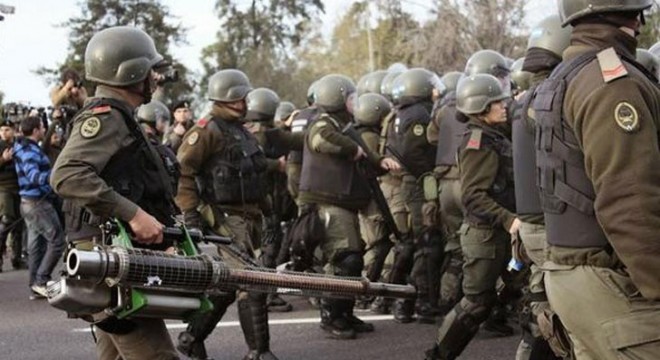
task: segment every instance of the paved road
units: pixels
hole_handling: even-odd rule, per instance
[[[358,312],[359,316],[372,321],[376,327],[376,332],[363,335],[352,341],[338,341],[325,338],[318,326],[318,311],[313,309],[304,299],[292,298],[295,308],[291,314],[271,314],[271,334],[273,351],[281,360],[303,360],[400,359],[405,360],[422,359],[423,350],[432,344],[436,331],[435,326],[416,324],[399,325],[386,316],[375,316],[368,312]],[[56,359],[85,360],[94,358],[94,347],[92,337],[85,322],[67,319],[64,313],[49,306],[45,300],[28,301],[27,271],[11,271],[5,263],[5,272],[0,273],[0,360],[29,360]],[[246,351],[236,314],[236,310],[233,306],[208,341],[207,346],[210,354],[217,360],[240,360]],[[460,359],[509,360],[514,358],[518,336],[506,338],[494,338],[482,330]],[[184,326],[179,322],[169,322],[170,333],[174,339]]]

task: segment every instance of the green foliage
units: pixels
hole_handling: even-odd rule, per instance
[[[61,71],[67,68],[74,69],[84,76],[84,54],[87,43],[95,33],[109,27],[124,25],[136,26],[148,33],[154,40],[157,49],[165,58],[172,61],[179,71],[180,79],[178,83],[169,85],[166,91],[172,101],[190,96],[194,84],[191,80],[187,68],[173,60],[169,50],[171,46],[185,43],[185,37],[186,29],[181,26],[171,14],[168,7],[161,4],[160,0],[84,0],[79,2],[80,16],[72,18],[59,26],[69,29],[69,48],[67,58],[55,68],[40,68],[35,72],[45,77],[48,82],[53,83],[57,82]],[[90,93],[94,85],[86,82],[85,85]]]
[[[660,41],[660,10],[656,5],[651,12],[645,14],[646,24],[642,29],[639,38],[639,47],[647,49],[651,47],[655,44]]]
[[[206,79],[220,69],[237,68],[247,73],[253,85],[269,87],[278,93],[281,98],[301,104],[304,97],[305,88],[301,91],[300,82],[290,76],[296,69],[296,64],[292,56],[292,50],[302,44],[308,36],[313,20],[317,19],[317,15],[325,9],[321,0],[251,0],[247,6],[244,2],[232,0],[217,0],[216,11],[222,24],[217,34],[217,41],[204,49],[202,55],[202,61],[204,68],[203,93],[206,86]]]

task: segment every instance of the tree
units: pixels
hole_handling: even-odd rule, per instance
[[[417,44],[418,48],[423,50],[414,53],[415,62],[430,69],[440,72],[444,72],[457,70],[462,71],[469,56],[480,49],[493,49],[513,59],[523,55],[527,38],[526,30],[524,26],[524,0],[437,0],[437,18],[425,25],[423,31],[415,35],[411,42]]]
[[[330,41],[326,42],[318,33],[312,46],[299,52],[298,58],[302,60],[302,67],[306,74],[315,74],[311,77],[315,79],[329,73],[339,73],[349,76],[357,82],[361,76],[370,71],[369,36],[369,17],[376,20],[376,26],[371,29],[371,49],[374,59],[374,69],[386,69],[393,63],[400,62],[410,65],[411,55],[406,51],[407,47],[408,35],[420,29],[420,25],[413,19],[411,15],[401,9],[400,1],[390,0],[377,2],[375,12],[368,8],[370,0],[353,3],[347,12],[334,27]]]
[[[190,78],[188,69],[173,59],[169,50],[171,46],[185,43],[185,37],[186,29],[176,22],[167,7],[161,4],[160,0],[86,0],[79,3],[81,15],[67,21],[60,25],[70,30],[69,50],[66,59],[55,68],[39,68],[36,73],[44,76],[51,83],[56,82],[62,69],[71,68],[84,75],[84,54],[86,46],[93,35],[99,31],[109,27],[127,25],[139,27],[153,38],[157,49],[165,58],[173,62],[179,73],[180,82],[166,86],[168,95],[172,101],[189,97],[192,91],[194,83]],[[92,89],[92,84],[85,82],[88,91]]]
[[[221,22],[221,29],[217,34],[217,41],[203,50],[202,59],[205,74],[201,89],[205,89],[206,79],[218,70],[228,68],[237,68],[247,73],[254,87],[261,86],[270,87],[282,97],[300,104],[307,88],[291,75],[298,69],[292,55],[295,49],[305,42],[310,32],[312,21],[325,9],[321,0],[252,0],[247,7],[239,1],[231,0],[217,0],[216,11]]]
[[[645,14],[646,24],[642,29],[639,38],[639,47],[647,49],[657,43],[660,39],[660,11],[657,6],[652,8],[653,10]]]

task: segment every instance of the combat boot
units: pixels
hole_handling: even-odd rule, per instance
[[[371,305],[370,310],[372,313],[379,314],[390,314],[391,310],[392,300],[388,298],[381,297],[377,297],[373,302]]]
[[[393,316],[396,322],[404,324],[413,322],[414,318],[413,319],[414,307],[414,302],[411,300],[406,299],[406,300],[399,299],[394,302],[392,309]]]
[[[293,310],[293,306],[280,297],[276,294],[269,294],[267,299],[267,303],[268,311],[273,312],[289,312]]]
[[[183,332],[179,334],[176,348],[180,352],[185,355],[194,360],[212,360],[208,356],[203,342],[195,341],[195,338],[188,332]]]
[[[437,306],[433,306],[433,304],[427,300],[424,300],[420,297],[415,304],[415,311],[418,323],[431,324],[436,324],[437,320],[440,315],[440,310]]]
[[[361,333],[372,332],[376,329],[373,324],[365,322],[356,316],[354,314],[352,307],[345,315],[346,320],[355,331],[357,333]]]
[[[321,322],[320,327],[329,334],[329,337],[334,339],[341,340],[356,339],[356,332],[355,330],[343,315],[340,310],[341,304],[336,304],[337,302],[341,302],[341,300],[322,299],[320,304],[321,314]]]

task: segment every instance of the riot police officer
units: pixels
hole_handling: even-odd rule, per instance
[[[436,258],[442,254],[443,241],[436,223],[431,218],[435,216],[423,211],[424,199],[423,184],[424,178],[432,172],[435,149],[428,141],[425,133],[431,118],[433,90],[441,87],[439,78],[433,72],[420,68],[413,68],[405,71],[393,81],[393,97],[397,105],[397,115],[394,121],[397,140],[396,148],[405,171],[403,176],[402,189],[405,205],[409,213],[409,222],[411,226],[405,245],[414,249],[402,252],[397,261],[404,260],[403,254],[409,258],[404,262],[411,273],[411,280],[418,290],[418,296],[415,304],[410,300],[396,300],[394,310],[395,320],[404,323],[412,321],[413,311],[417,313],[419,322],[434,323],[438,311],[437,306],[438,300],[441,259]],[[394,261],[397,265],[402,263]]]
[[[324,237],[320,245],[327,263],[325,267],[326,273],[345,276],[360,276],[363,266],[363,244],[359,233],[358,210],[363,208],[370,202],[370,195],[366,180],[359,175],[356,161],[367,161],[373,166],[388,170],[397,168],[398,164],[390,159],[379,156],[367,149],[362,148],[349,138],[341,133],[344,126],[353,121],[349,108],[354,100],[355,86],[351,80],[344,76],[332,74],[325,76],[316,83],[315,96],[316,103],[322,114],[310,124],[305,140],[299,199],[301,203],[315,208],[324,228]],[[365,323],[353,314],[354,300],[323,299],[321,306],[321,327],[334,339],[354,339],[357,332],[373,331],[373,325]]]
[[[149,102],[158,77],[156,71],[163,60],[150,36],[135,27],[113,27],[98,32],[90,39],[85,52],[85,70],[87,79],[98,84],[94,97],[88,99],[82,109],[72,121],[70,136],[54,167],[50,181],[55,192],[63,199],[67,238],[73,246],[89,248],[94,241],[100,241],[101,235],[99,225],[112,217],[127,222],[135,235],[134,246],[163,250],[172,245],[163,242],[162,227],[173,225],[174,205],[171,186],[164,164],[147,139],[133,116],[136,107]],[[96,324],[97,354],[100,359],[178,359],[177,355],[162,319],[136,318],[122,321],[111,317]]]
[[[525,253],[531,261],[528,284],[529,296],[525,299],[521,313],[521,323],[523,335],[516,354],[516,360],[526,360],[541,349],[549,349],[543,337],[552,337],[549,332],[541,332],[536,319],[539,316],[547,316],[550,310],[545,293],[543,282],[542,266],[545,261],[545,229],[543,212],[536,180],[535,131],[534,111],[530,109],[535,88],[542,82],[561,61],[561,55],[568,46],[571,32],[570,28],[562,28],[558,14],[542,19],[532,30],[527,47],[526,56],[520,70],[528,74],[529,89],[519,95],[516,101],[512,125],[512,133],[516,203],[516,208],[521,224],[518,236],[524,245]],[[556,354],[567,357],[571,349],[556,349],[562,342],[551,342]]]
[[[656,78],[635,61],[637,37],[644,23],[643,11],[653,6],[654,0],[597,1],[563,0],[558,2],[563,25],[573,25],[569,47],[563,52],[563,61],[537,89],[532,105],[537,123],[537,163],[548,245],[544,280],[548,300],[568,331],[578,357],[604,359],[656,359],[660,354],[660,342],[657,325],[660,321],[660,250],[655,235],[660,229],[660,204],[658,198],[660,159],[659,141],[660,95]]]
[[[160,129],[165,128],[170,121],[170,112],[166,105],[157,100],[152,99],[152,101],[139,107],[136,116],[138,122],[142,127],[148,139],[164,161],[165,166],[172,182],[173,195],[176,195],[176,191],[178,187],[178,182],[180,175],[180,166],[174,152],[169,146],[162,143],[161,138],[163,134]]]
[[[465,75],[461,72],[449,72],[441,78],[444,88],[435,113],[427,128],[427,140],[432,144],[436,144],[435,166],[434,171],[438,190],[435,195],[428,185],[425,188],[425,199],[428,203],[439,203],[440,222],[445,242],[443,271],[440,284],[440,314],[447,313],[462,297],[461,291],[463,256],[461,250],[458,231],[463,221],[463,207],[461,201],[458,166],[456,160],[456,153],[463,135],[466,131],[467,124],[456,120],[456,90],[459,80]]]
[[[365,241],[366,247],[364,258],[366,277],[371,281],[379,281],[387,258],[393,244],[390,238],[391,234],[386,227],[381,210],[376,203],[372,200],[366,208],[359,211],[361,237]],[[377,152],[380,139],[380,126],[384,117],[388,116],[391,111],[391,106],[388,100],[380,94],[367,92],[359,96],[354,114],[356,128],[365,143],[372,152]]]
[[[213,103],[210,112],[197,122],[186,134],[177,155],[181,165],[181,177],[176,201],[183,213],[185,222],[189,227],[206,228],[221,235],[232,237],[240,250],[249,256],[255,257],[254,250],[260,246],[262,223],[261,203],[265,200],[265,174],[267,170],[267,159],[256,139],[243,125],[243,119],[246,113],[246,96],[252,88],[248,78],[243,72],[233,69],[226,69],[217,72],[209,78],[207,97]],[[229,305],[238,297],[239,318],[249,351],[245,359],[276,359],[269,349],[270,339],[265,294],[221,292],[211,297],[214,307],[213,311],[190,322],[187,330],[179,335],[178,349],[187,355],[199,358],[207,358],[203,341],[211,333]]]
[[[274,128],[274,119],[280,104],[280,98],[273,90],[265,88],[257,88],[248,93],[246,100],[247,111],[245,116],[246,126],[255,137],[264,151],[267,158],[266,187],[266,198],[262,207],[264,214],[264,234],[262,238],[260,259],[265,267],[274,268],[278,265],[277,257],[280,252],[283,238],[281,223],[291,220],[297,214],[297,209],[287,190],[287,181],[285,171],[285,153],[273,146],[265,134],[266,130]],[[292,305],[287,302],[276,294],[269,294],[267,304],[269,311],[282,312],[287,312],[293,309]]]
[[[486,320],[497,300],[496,281],[505,268],[510,257],[510,233],[517,232],[520,222],[515,215],[515,203],[511,141],[499,131],[497,125],[507,121],[506,101],[510,94],[504,92],[498,79],[488,74],[479,74],[460,80],[457,91],[457,109],[468,120],[468,132],[464,135],[458,154],[463,205],[465,209],[465,219],[461,231],[460,243],[465,257],[463,287],[464,296],[459,302],[445,317],[440,327],[436,346],[427,353],[427,359],[454,359],[459,356],[477,332],[480,324]]]

